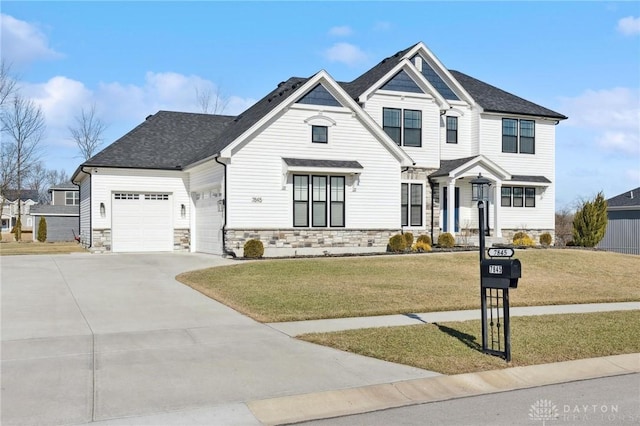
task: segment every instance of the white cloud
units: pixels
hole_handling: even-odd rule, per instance
[[[337,27],[332,27],[329,31],[329,35],[336,36],[348,36],[354,33],[351,27],[347,26],[335,26]]]
[[[640,34],[640,17],[627,16],[629,17],[622,18],[618,21],[617,30],[625,35],[631,35]]]
[[[611,89],[595,91],[589,90],[574,98],[563,98],[561,110],[569,117],[565,125],[582,128],[590,133],[599,147],[608,151],[623,153],[640,153],[640,89],[619,87]]]
[[[12,64],[19,65],[27,64],[36,60],[41,60],[56,59],[63,56],[50,47],[47,37],[38,27],[25,21],[20,20],[8,15],[0,14],[1,44],[0,43],[3,58]]]
[[[328,60],[332,62],[341,62],[351,66],[357,65],[367,60],[367,55],[358,47],[348,43],[337,43],[325,51],[325,55]]]

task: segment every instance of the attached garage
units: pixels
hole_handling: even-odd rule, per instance
[[[135,252],[168,251],[173,251],[173,222],[171,194],[167,193],[120,192],[114,192],[112,202],[112,252]]]
[[[217,190],[200,191],[193,194],[196,213],[196,240],[195,248],[197,252],[213,254],[222,254],[222,214],[219,207],[220,196]]]

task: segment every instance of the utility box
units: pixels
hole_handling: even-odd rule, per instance
[[[513,288],[517,288],[518,280],[521,276],[521,262],[517,259],[487,259],[481,261],[481,287],[486,288],[506,289]]]

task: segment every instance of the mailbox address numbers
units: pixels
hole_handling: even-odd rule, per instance
[[[488,271],[491,275],[492,274],[502,275],[503,271],[502,265],[495,265],[491,264],[489,265],[488,266]]]
[[[514,256],[515,252],[513,248],[489,248],[488,251],[488,256],[493,257],[510,257]]]

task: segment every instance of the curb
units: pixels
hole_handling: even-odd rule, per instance
[[[246,403],[253,414],[263,425],[279,425],[358,414],[392,408],[521,389],[610,376],[622,375],[640,372],[640,353],[634,353],[581,360],[577,360],[464,374],[448,376],[441,376],[353,388],[251,401]]]

